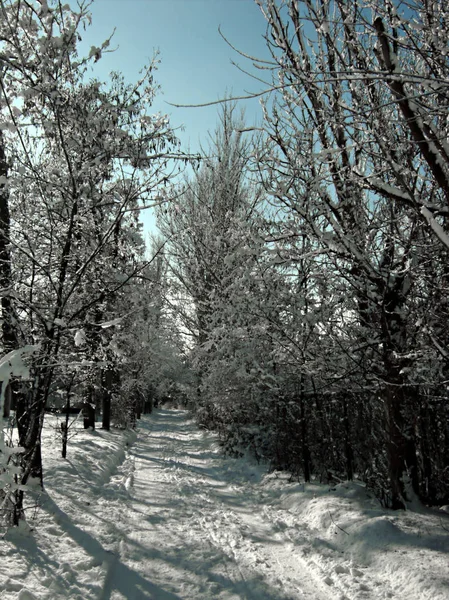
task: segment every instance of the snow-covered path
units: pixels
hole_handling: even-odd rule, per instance
[[[261,499],[251,481],[258,479],[258,470],[246,466],[245,472],[236,472],[237,461],[223,459],[218,448],[211,447],[211,438],[200,431],[181,411],[161,410],[151,420],[151,431],[142,431],[123,468],[128,475],[120,477],[129,491],[129,500],[124,511],[121,503],[116,519],[123,535],[111,561],[103,598],[157,598],[162,600],[175,598],[205,600],[220,599],[282,600],[293,599],[319,600],[330,597],[327,586],[313,578],[298,552],[258,506]],[[149,584],[138,583],[130,573],[138,572]],[[125,570],[120,565],[130,568]]]
[[[384,510],[360,482],[343,483],[331,488],[323,484],[290,482],[287,474],[267,472],[249,459],[224,458],[213,434],[200,431],[185,411],[161,409],[141,420],[138,433],[120,431],[84,431],[80,426],[71,442],[67,461],[60,458],[59,424],[56,417],[48,417],[45,434],[46,493],[39,497],[40,508],[28,515],[32,533],[25,527],[8,532],[0,542],[0,600],[449,600],[449,514],[420,507],[405,513]]]

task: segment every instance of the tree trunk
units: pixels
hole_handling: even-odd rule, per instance
[[[102,428],[107,431],[111,430],[110,429],[111,411],[111,398],[109,393],[104,393],[102,400]]]
[[[11,297],[11,293],[13,286],[11,263],[10,242],[10,227],[9,194],[7,186],[5,182],[8,177],[8,165],[5,151],[3,135],[0,130],[0,178],[4,178],[4,183],[0,183],[0,289],[2,290],[0,306],[1,306],[1,342],[2,350],[5,354],[20,347],[17,329],[15,324],[14,311]],[[16,382],[12,382],[7,387],[5,391],[4,417],[9,417],[13,393],[18,394],[18,388]]]
[[[144,402],[144,408],[143,410],[144,414],[151,414],[153,409],[154,393],[153,389],[148,389],[146,395]]]
[[[12,388],[10,382],[6,387],[4,396],[3,417],[3,418],[7,418],[6,419],[10,417],[10,413],[12,400]],[[1,386],[0,389],[1,391]]]
[[[305,482],[310,482],[311,471],[310,450],[308,442],[308,425],[306,417],[305,404],[304,375],[301,375],[300,392],[300,407],[301,429],[301,435],[302,457],[304,478]]]
[[[404,401],[402,389],[393,382],[389,382],[386,386],[384,396],[387,415],[387,452],[390,484],[391,508],[396,509],[406,509],[407,494],[406,494],[404,477],[406,476],[407,470],[414,467],[406,463],[409,455],[408,446],[404,430],[405,426],[404,422],[403,407]]]
[[[8,176],[8,168],[2,132],[0,130],[0,177],[4,183],[0,183],[0,288],[2,289],[1,306],[2,330],[2,339],[3,351],[7,353],[19,347],[17,333],[14,321],[13,308],[11,300],[11,291],[13,286],[11,266],[10,241],[9,239],[10,233],[9,193],[6,183]]]
[[[103,370],[101,375],[102,381],[102,424],[102,428],[108,431],[110,430],[111,412],[112,389],[113,387],[114,373],[113,369],[109,369]]]
[[[353,452],[351,436],[349,415],[348,414],[348,405],[347,398],[344,394],[343,399],[343,416],[344,420],[345,450],[346,468],[348,481],[353,481]]]
[[[395,310],[387,312],[387,336],[384,335],[384,370],[384,397],[386,413],[387,453],[390,483],[391,509],[406,509],[406,501],[411,500],[407,495],[406,487],[408,478],[415,493],[419,493],[417,486],[417,462],[414,433],[411,428],[410,415],[412,408],[408,405],[411,400],[410,395],[404,384],[402,372],[402,363],[396,356],[405,350],[405,324],[397,313],[398,307],[396,303]]]
[[[90,384],[87,393],[87,398],[85,398],[83,405],[83,413],[84,419],[83,421],[84,429],[88,429],[91,428],[95,431],[95,423],[96,413],[94,401],[95,400],[93,386]]]
[[[136,395],[134,391],[131,396],[131,400],[129,408],[129,420],[130,424],[133,430],[136,426],[137,406],[138,400]]]
[[[83,407],[83,411],[84,419],[83,421],[84,429],[91,429],[95,430],[95,413],[96,415],[95,407],[89,402],[84,402]]]
[[[21,464],[23,471],[22,475],[17,478],[17,482],[23,486],[27,483],[30,478],[39,480],[41,488],[43,487],[43,473],[41,447],[41,427],[39,423],[40,420],[35,419],[29,431],[30,446],[21,457]],[[16,527],[24,517],[24,508],[23,504],[24,496],[24,491],[23,489],[15,491],[15,496],[13,514],[13,523]]]
[[[68,393],[67,398],[66,409],[65,422],[61,423],[62,445],[62,458],[66,458],[67,454],[68,436],[68,431],[69,427],[68,426],[70,415],[70,397]]]

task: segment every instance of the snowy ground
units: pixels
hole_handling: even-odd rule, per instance
[[[223,458],[212,434],[201,432],[183,411],[163,409],[141,421],[138,433],[78,431],[69,448],[68,460],[61,459],[54,418],[49,418],[46,433],[46,493],[40,499],[43,508],[28,511],[31,530],[9,531],[0,541],[0,599],[96,600],[143,599],[170,600],[226,600],[243,599],[266,600],[356,600],[449,600],[449,515],[442,511],[396,513],[383,510],[360,484],[342,484],[331,490],[325,485],[290,483],[285,475],[265,475],[263,468],[248,460]]]

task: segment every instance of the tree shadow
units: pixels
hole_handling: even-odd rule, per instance
[[[126,598],[130,600],[152,599],[157,600],[182,600],[180,596],[163,589],[147,580],[121,562],[116,554],[104,549],[102,545],[88,533],[76,526],[51,498],[47,495],[43,504],[43,508],[53,515],[58,524],[71,538],[75,542],[90,555],[107,566],[107,573],[99,600],[109,600],[113,591],[117,590]]]
[[[88,580],[83,582],[83,599],[108,600],[118,591],[126,600],[192,600],[198,597],[210,599],[220,596],[257,600],[286,600],[287,596],[249,564],[243,566],[225,548],[213,547],[207,535],[198,526],[195,541],[190,541],[187,528],[174,538],[174,544],[160,548],[152,542],[156,523],[161,535],[177,520],[187,516],[183,502],[168,501],[162,488],[160,496],[155,489],[132,494],[114,482],[93,484],[81,477],[83,470],[69,464],[64,475],[77,476],[89,491],[88,503],[70,495],[71,486],[52,486],[57,493],[54,499],[47,494],[41,496],[43,510],[53,517],[58,526],[79,548],[89,555]],[[247,512],[246,500],[237,494],[227,492],[226,468],[219,468],[220,456],[204,450],[200,442],[198,446],[190,438],[195,426],[182,427],[185,416],[175,413],[156,424],[160,429],[167,427],[167,459],[151,456],[152,452],[161,453],[161,448],[150,435],[146,436],[146,425],[131,450],[132,457],[159,469],[178,469],[187,482],[183,495],[194,496],[201,490],[225,504],[224,508]],[[25,540],[21,550],[27,566],[37,564],[44,577],[67,592],[67,581],[59,563],[49,558],[54,556],[52,551],[40,549],[37,541],[32,538]],[[119,506],[123,502],[131,502],[132,511],[139,514],[137,530],[141,532],[135,539],[126,520],[117,519]],[[247,532],[245,536],[246,541],[266,543],[262,532]],[[96,502],[100,496],[108,502],[114,500],[107,512],[96,510]],[[86,516],[89,524],[94,519],[97,524],[102,523],[97,533],[84,530]],[[166,565],[176,578],[160,578],[159,567]],[[126,549],[115,552],[105,549],[120,541]],[[188,504],[195,512],[202,508],[189,497]],[[70,569],[75,577],[80,566],[78,562]],[[136,565],[139,561],[146,562],[150,571]],[[214,463],[203,470],[202,462]],[[170,479],[159,484],[173,485]],[[180,433],[186,433],[186,439],[180,439]],[[270,545],[278,542],[270,539]],[[145,531],[151,532],[148,539]],[[190,479],[194,485],[187,485]],[[149,487],[144,480],[143,487]],[[192,459],[198,463],[191,464]]]
[[[149,558],[169,564],[184,571],[188,580],[190,574],[193,578],[191,582],[195,586],[195,580],[201,571],[208,583],[215,585],[215,592],[211,592],[211,599],[225,591],[232,595],[247,600],[288,600],[280,590],[274,590],[270,585],[255,574],[247,579],[241,576],[238,564],[232,559],[217,548],[210,548],[208,553],[204,553],[199,556],[195,555],[196,546],[191,547],[186,544],[172,549],[173,553],[163,553],[156,548],[146,548],[122,533],[124,541],[137,550],[141,559]],[[76,526],[69,517],[48,495],[43,503],[43,509],[52,515],[59,526],[72,540],[88,554],[94,558],[97,564],[103,564],[106,570],[106,574],[100,594],[95,596],[100,600],[110,600],[114,591],[118,591],[128,600],[189,600],[195,596],[181,596],[153,583],[123,563],[117,553],[106,550],[92,535]],[[36,544],[32,540],[30,550],[33,558],[38,550]],[[40,551],[42,567],[48,566],[47,557]],[[224,568],[227,575],[215,572],[215,568]],[[57,573],[52,573],[53,577],[61,579],[62,586],[64,582]],[[236,572],[235,578],[229,574],[229,569]],[[178,552],[182,552],[182,563],[180,566],[180,558]]]

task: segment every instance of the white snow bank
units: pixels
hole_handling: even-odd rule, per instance
[[[449,600],[449,517],[444,512],[420,507],[419,512],[385,510],[362,483],[346,482],[332,487],[310,483],[288,483],[285,474],[272,474],[265,477],[264,484],[268,497],[272,496],[266,511],[293,543],[303,546],[303,552],[311,569],[324,578],[327,584],[340,591],[342,598],[378,598],[377,588],[386,597],[408,600]]]
[[[67,459],[61,459],[60,419],[47,414],[43,434],[44,480],[45,492],[34,497],[26,496],[27,521],[18,528],[5,531],[0,539],[0,600],[84,600],[102,597],[103,585],[112,556],[108,551],[108,541],[102,544],[95,538],[99,523],[91,509],[96,503],[107,502],[107,498],[117,499],[125,488],[122,482],[129,446],[136,440],[136,433],[122,430],[102,431],[84,431],[81,421],[74,423],[70,429],[72,437],[69,441]],[[117,540],[111,539],[109,544],[113,547]]]
[[[251,459],[223,458],[214,435],[200,431],[184,411],[162,409],[141,421],[140,433],[84,431],[79,423],[75,424],[76,435],[69,443],[67,461],[60,458],[60,428],[56,417],[47,417],[44,434],[45,492],[39,499],[43,508],[35,509],[28,498],[28,523],[0,538],[0,600],[122,600],[126,599],[181,600],[369,600],[449,600],[449,513],[421,508],[418,513],[385,511],[361,483],[344,483],[333,487],[292,482],[286,473],[267,473]]]

